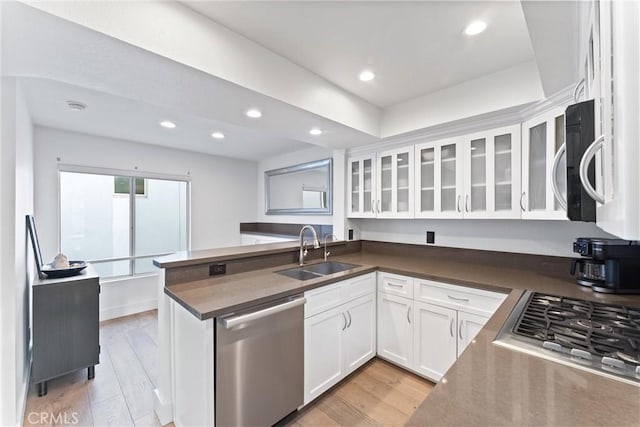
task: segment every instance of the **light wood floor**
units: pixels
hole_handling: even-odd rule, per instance
[[[151,311],[134,315],[102,322],[100,327],[101,363],[95,369],[96,375],[94,380],[87,380],[85,369],[48,382],[48,395],[38,398],[35,384],[31,385],[27,401],[24,422],[25,426],[46,426],[56,422],[87,426],[160,426],[159,422],[153,411],[152,393],[156,383],[157,337],[157,311]],[[388,426],[403,425],[432,389],[434,384],[376,358],[290,419],[284,424],[291,426]],[[73,424],[75,414],[78,422]]]
[[[286,426],[402,426],[407,422],[417,407],[427,396],[435,385],[421,378],[396,367],[380,359],[374,359],[352,375],[306,407],[292,419],[287,419]]]
[[[38,397],[35,384],[30,386],[25,412],[24,425],[51,425],[52,421],[64,424],[65,420],[71,425],[75,413],[79,422],[75,425],[92,426],[156,426],[160,425],[153,411],[153,391],[156,381],[157,339],[157,311],[149,311],[143,313],[102,322],[100,326],[100,342],[101,346],[100,363],[95,368],[95,379],[88,381],[86,369],[49,381],[47,396]]]

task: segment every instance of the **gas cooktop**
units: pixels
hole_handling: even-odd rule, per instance
[[[594,302],[527,291],[520,300],[507,320],[494,343],[498,345],[523,352],[640,386],[640,309]]]

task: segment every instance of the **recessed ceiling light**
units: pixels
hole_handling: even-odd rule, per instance
[[[318,128],[312,128],[309,132],[311,135],[316,136],[320,135],[322,134],[322,130]]]
[[[487,27],[487,26],[486,22],[482,21],[478,20],[480,21],[475,21],[470,24],[466,27],[464,31],[466,35],[473,36],[482,33]]]
[[[161,126],[168,129],[173,129],[177,127],[175,123],[171,121],[166,120],[159,122],[160,126]]]
[[[213,137],[215,139],[222,139],[226,136],[221,132],[216,132],[218,131],[211,133],[211,137]]]
[[[262,115],[261,111],[257,109],[253,108],[246,111],[246,115],[251,118],[260,118]]]
[[[359,78],[360,80],[365,82],[373,80],[375,78],[375,74],[370,70],[364,70],[359,74]]]
[[[66,101],[68,108],[74,111],[81,111],[85,109],[86,109],[87,105],[81,102],[77,101],[67,100],[69,101]]]

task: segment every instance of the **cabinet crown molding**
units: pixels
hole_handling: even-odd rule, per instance
[[[360,147],[351,148],[347,152],[347,156],[355,156],[392,149],[421,142],[426,142],[473,133],[496,128],[519,124],[545,112],[573,103],[573,90],[576,85],[571,85],[540,101],[525,104],[445,123],[382,139],[376,143]]]

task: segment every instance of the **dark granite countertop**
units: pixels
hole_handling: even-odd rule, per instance
[[[603,302],[640,307],[640,296],[598,294],[577,285],[570,276],[558,277],[534,271],[461,262],[454,259],[401,256],[359,252],[331,258],[336,260],[357,264],[361,267],[334,275],[302,282],[274,273],[279,270],[294,268],[294,264],[169,286],[165,292],[199,318],[207,319],[276,298],[283,297],[358,275],[377,270],[508,293],[506,300],[416,411],[408,424],[447,426],[550,425],[561,426],[590,425],[640,426],[640,387],[635,386],[494,345],[492,342],[525,289]]]

